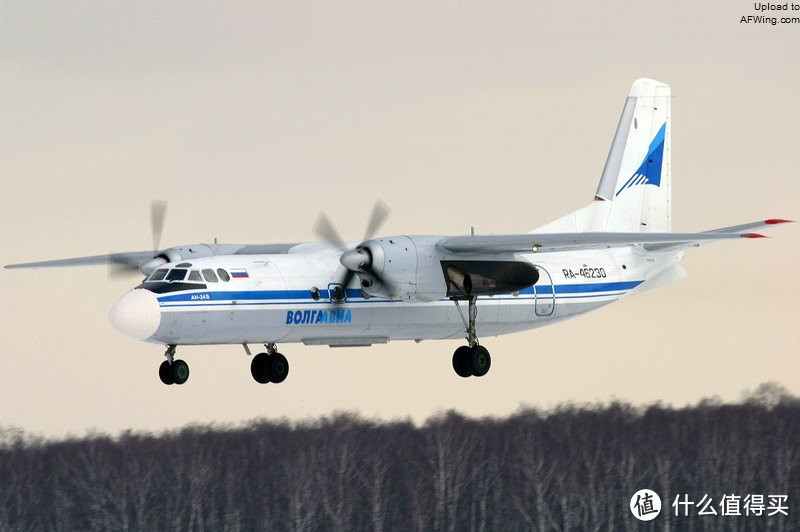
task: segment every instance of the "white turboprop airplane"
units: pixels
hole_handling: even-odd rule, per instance
[[[323,213],[315,229],[324,242],[261,245],[211,244],[185,245],[159,250],[158,242],[164,215],[163,204],[153,204],[154,250],[12,265],[5,268],[32,268],[102,264],[138,271],[147,278],[119,300],[110,311],[109,320],[116,329],[136,339],[168,346],[158,372],[164,384],[184,384],[190,375],[187,363],[174,357],[177,345],[240,344],[251,354],[248,344],[264,344],[267,351],[253,356],[250,373],[258,383],[281,383],[288,375],[289,363],[276,347],[278,343],[302,342],[307,345],[364,346],[396,340],[454,339],[466,334],[467,344],[456,349],[451,362],[456,373],[462,377],[486,375],[492,362],[488,351],[477,339],[536,328],[577,316],[623,298],[681,279],[687,274],[679,264],[686,248],[718,240],[763,237],[751,231],[788,220],[772,219],[697,233],[671,233],[671,143],[670,86],[650,79],[635,80],[625,103],[593,203],[529,233],[502,235],[436,236],[401,235],[372,238],[389,211],[380,203],[375,206],[364,241],[344,243]]]

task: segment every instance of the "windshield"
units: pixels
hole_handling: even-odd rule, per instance
[[[190,270],[182,268],[173,268],[175,269],[162,268],[154,271],[149,277],[145,279],[145,282],[189,282],[204,283],[200,270]],[[207,281],[213,282],[217,282],[217,278],[212,270],[208,269],[203,271]]]
[[[168,281],[181,281],[185,278],[187,271],[186,269],[173,269],[167,274],[166,279]]]
[[[147,280],[148,281],[160,281],[164,279],[168,271],[168,269],[156,269],[150,276]]]
[[[154,293],[161,294],[173,292],[186,291],[202,290],[207,288],[200,270],[183,268],[163,268],[155,271],[137,288],[144,288]]]

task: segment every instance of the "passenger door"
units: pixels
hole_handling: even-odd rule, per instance
[[[552,279],[548,271],[540,265],[535,265],[540,274],[539,279],[534,286],[535,312],[535,316],[545,317],[553,315],[555,308],[555,290]]]

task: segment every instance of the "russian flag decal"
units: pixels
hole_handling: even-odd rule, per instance
[[[246,270],[244,269],[231,269],[230,272],[232,277],[235,278],[249,278],[249,276]]]

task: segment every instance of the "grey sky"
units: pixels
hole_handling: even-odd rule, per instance
[[[0,264],[149,248],[148,207],[151,198],[169,201],[163,245],[202,241],[277,242],[308,240],[317,213],[324,208],[349,238],[361,235],[373,199],[383,198],[394,210],[383,232],[456,234],[527,231],[591,200],[627,90],[634,78],[652,77],[673,85],[673,213],[675,230],[702,230],[770,217],[800,218],[798,163],[800,119],[800,28],[740,25],[752,2],[716,2],[491,3],[279,2],[3,2],[0,8],[0,223],[4,234]],[[484,341],[493,353],[493,371],[483,379],[459,380],[449,365],[456,342],[395,343],[366,350],[282,345],[293,370],[281,386],[259,386],[249,377],[249,360],[239,346],[185,347],[178,351],[193,369],[187,386],[163,387],[156,374],[164,349],[128,339],[108,326],[107,309],[137,281],[107,281],[105,269],[0,271],[4,318],[0,323],[0,423],[51,435],[87,430],[158,429],[194,422],[234,422],[259,416],[299,418],[346,409],[377,416],[422,419],[439,409],[456,408],[470,415],[505,414],[524,404],[547,406],[564,401],[625,400],[683,403],[714,394],[730,399],[766,380],[777,380],[799,394],[799,226],[784,226],[770,233],[774,240],[722,243],[687,252],[688,279],[558,326]]]

